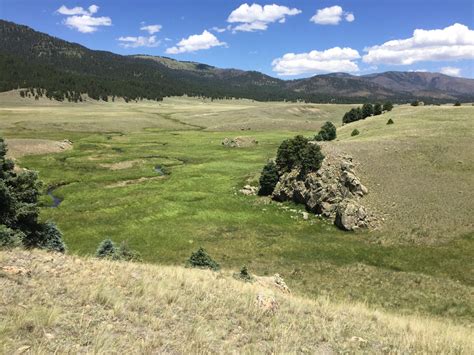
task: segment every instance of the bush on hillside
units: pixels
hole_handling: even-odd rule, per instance
[[[278,170],[276,165],[272,160],[265,165],[263,169],[259,180],[260,188],[258,192],[259,195],[264,196],[271,195],[274,190],[277,183],[278,183],[279,177]]]
[[[32,171],[27,171],[19,173],[14,171],[14,164],[12,160],[6,158],[7,146],[3,139],[0,136],[0,224],[1,228],[0,237],[0,246],[6,246],[21,245],[28,248],[41,248],[61,252],[66,250],[61,233],[54,223],[50,222],[43,223],[39,221],[39,214],[38,201],[40,194],[41,183],[38,179],[37,173]]]
[[[374,116],[379,115],[383,114],[382,113],[382,105],[380,103],[376,103],[374,106],[373,112]]]
[[[394,124],[394,122],[391,118],[387,121],[387,125]]]
[[[236,273],[233,275],[235,279],[241,280],[245,282],[252,282],[255,280],[249,272],[247,267],[245,266],[243,266],[240,271],[239,273]]]
[[[455,106],[461,106],[461,102],[457,101],[456,101],[454,105]]]
[[[116,247],[113,241],[109,239],[105,239],[100,243],[95,255],[99,258],[113,258],[116,254]]]
[[[110,239],[105,239],[100,243],[95,255],[99,258],[104,258],[113,260],[134,261],[141,261],[141,257],[140,253],[129,248],[127,243],[123,240],[118,248],[115,243]]]
[[[360,108],[359,107],[357,108],[352,108],[350,111],[346,112],[344,116],[343,117],[343,124],[346,124],[357,121],[361,119],[362,119],[362,112]]]
[[[385,102],[383,105],[383,111],[391,111],[393,108],[393,104],[390,102]]]
[[[22,239],[24,238],[24,234],[20,231],[16,231],[7,227],[4,225],[0,225],[0,248],[10,248],[17,247],[22,245]]]
[[[368,103],[364,104],[363,104],[361,111],[362,111],[362,117],[360,118],[364,119],[368,117],[369,117],[374,114],[374,107],[372,104]]]
[[[116,249],[116,253],[115,259],[121,260],[138,262],[143,260],[142,259],[141,254],[137,251],[131,249],[126,241],[122,241],[118,249]]]
[[[319,169],[324,158],[324,156],[321,152],[319,145],[310,143],[308,139],[300,135],[290,139],[284,140],[281,144],[277,152],[276,165],[280,174],[290,171],[296,168],[300,170],[302,176],[310,172],[314,172]]]
[[[358,133],[360,133],[358,129],[354,129],[351,133],[351,136],[356,136],[360,134]]]
[[[415,107],[418,106],[419,106],[419,101],[415,100],[416,101],[412,101],[410,105]]]
[[[187,267],[199,268],[206,269],[210,269],[214,271],[218,271],[220,268],[219,264],[211,258],[209,254],[201,247],[197,250],[198,251],[192,253],[186,264]]]
[[[332,122],[328,121],[321,127],[321,128],[319,132],[315,137],[316,142],[317,141],[330,141],[335,139],[337,135],[336,132],[336,127]]]

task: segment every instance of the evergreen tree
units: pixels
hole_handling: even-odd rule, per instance
[[[263,169],[259,180],[260,188],[258,194],[262,196],[266,196],[272,194],[279,179],[278,170],[276,164],[272,161],[271,161],[265,165]]]
[[[382,105],[380,103],[376,103],[373,108],[373,112],[374,116],[379,115],[383,114],[382,113]]]
[[[96,252],[96,257],[101,258],[114,258],[114,257],[116,253],[116,249],[115,245],[112,240],[108,239],[104,239],[100,244]]]
[[[336,129],[335,125],[331,122],[327,121],[321,128],[319,132],[315,137],[315,140],[320,141],[330,141],[335,139],[336,137]]]
[[[393,104],[390,102],[385,102],[383,106],[383,111],[391,111],[393,108]]]
[[[368,103],[367,103],[362,106],[362,119],[364,119],[374,114],[374,107],[372,104]]]
[[[35,172],[29,171],[18,173],[14,171],[14,165],[12,161],[6,158],[7,148],[4,139],[0,137],[0,240],[0,245],[16,244],[21,240],[22,245],[29,248],[40,248],[62,252],[66,250],[63,242],[61,233],[53,222],[40,223],[39,218],[38,200],[40,193],[39,189],[41,185]]]
[[[197,251],[192,253],[186,265],[186,266],[191,267],[197,268],[210,269],[216,271],[220,269],[220,267],[218,263],[212,259],[208,253],[201,246]]]
[[[319,145],[310,143],[308,139],[300,135],[299,135],[291,139],[283,141],[277,151],[276,165],[280,174],[290,171],[296,168],[300,170],[301,177],[310,172],[314,172],[319,169],[324,158],[324,156],[321,152]]]

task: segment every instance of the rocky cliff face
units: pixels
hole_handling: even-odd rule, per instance
[[[361,200],[368,193],[368,189],[364,186],[356,175],[352,157],[348,155],[340,155],[335,153],[325,152],[326,157],[318,172],[308,174],[301,178],[298,170],[293,170],[282,175],[272,195],[273,199],[277,201],[291,201],[304,204],[309,211],[333,220],[336,225],[343,230],[352,231],[363,228],[372,228],[376,226],[376,217],[362,205]]]

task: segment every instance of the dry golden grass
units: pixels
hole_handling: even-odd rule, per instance
[[[8,151],[7,156],[13,158],[19,158],[26,155],[35,155],[57,153],[67,150],[72,148],[72,145],[64,142],[42,139],[14,139],[7,139],[6,141],[8,145]]]
[[[283,293],[265,286],[245,283],[232,279],[229,272],[218,273],[176,267],[104,261],[33,251],[12,250],[0,252],[0,351],[7,354],[22,351],[34,353],[210,353],[256,353],[286,353],[293,352],[316,353],[419,353],[470,354],[474,353],[473,332],[471,328],[414,316],[398,316],[369,309],[359,304],[337,304],[322,298],[312,301]],[[272,312],[266,311],[255,303],[258,294],[275,299],[279,306]]]

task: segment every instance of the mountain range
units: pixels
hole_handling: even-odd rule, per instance
[[[405,102],[416,100],[431,102],[474,101],[474,79],[452,77],[438,73],[420,72],[388,72],[357,76],[344,73],[334,73],[293,80],[281,80],[256,71],[247,71],[235,69],[223,69],[200,63],[176,60],[171,58],[146,55],[134,55],[126,56],[104,51],[91,50],[78,44],[65,41],[22,25],[0,20],[0,91],[22,88],[42,88],[60,98],[70,92],[87,93],[92,97],[98,99],[110,96],[118,96],[134,99],[141,98],[156,99],[176,95],[205,96],[215,98],[232,97],[253,99],[262,101],[279,100],[304,100],[310,102],[361,102],[390,100],[394,102]]]

